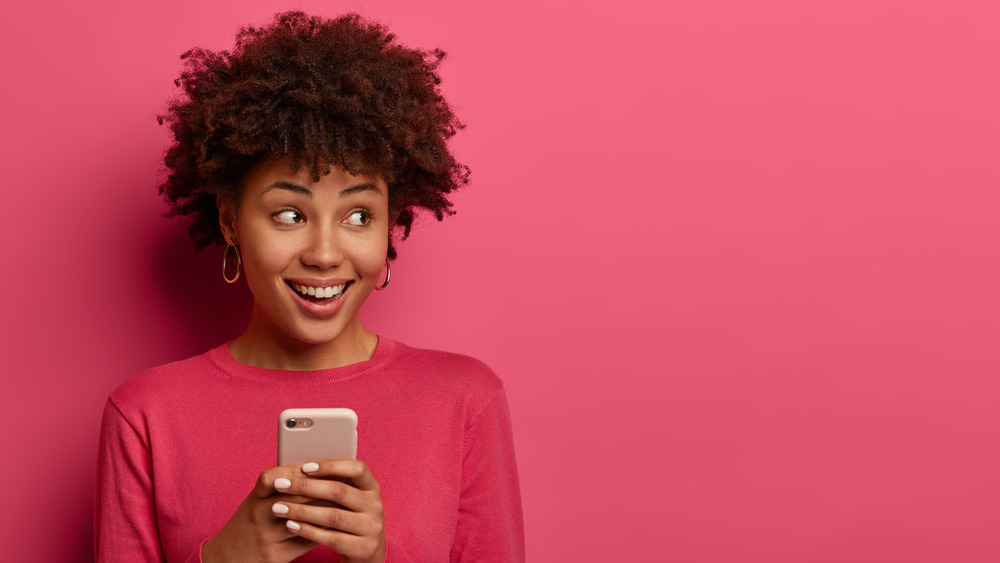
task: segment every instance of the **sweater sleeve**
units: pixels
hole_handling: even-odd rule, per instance
[[[450,558],[452,562],[521,562],[525,561],[523,519],[519,485],[508,405],[502,386],[491,401],[472,423],[465,438],[457,529]]]
[[[386,544],[386,555],[383,563],[413,563],[414,560],[405,552],[395,547],[395,544],[391,541],[387,539]]]
[[[160,544],[153,497],[152,466],[149,448],[138,431],[128,422],[110,398],[105,407],[100,434],[95,515],[95,553],[97,562],[114,561],[160,562],[165,560]]]

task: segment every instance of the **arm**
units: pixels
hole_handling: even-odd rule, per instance
[[[144,435],[129,422],[110,398],[105,405],[99,441],[98,468],[95,510],[95,562],[165,562],[166,558],[161,544],[153,495],[152,456]],[[202,542],[186,559],[186,563],[201,563]]]
[[[467,431],[463,450],[464,454],[457,529],[451,555],[451,562],[523,562],[525,558],[523,519],[519,486],[508,405],[504,391],[500,388],[494,398],[478,416]]]
[[[95,511],[95,553],[97,561],[133,561],[138,562],[165,561],[161,549],[153,498],[150,451],[139,432],[127,421],[110,399],[105,406],[99,441],[98,472]]]
[[[95,558],[98,563],[123,561],[145,563],[167,561],[162,548],[153,492],[154,488],[151,453],[145,432],[132,425],[110,399],[105,406],[100,437],[95,515]],[[204,561],[249,561],[254,560],[291,561],[317,545],[303,538],[297,538],[271,510],[274,502],[305,503],[314,499],[277,493],[274,486],[276,479],[301,475],[300,466],[286,466],[269,469],[261,474],[256,484],[217,536],[198,543],[184,558],[187,563],[200,563]]]
[[[387,540],[386,543],[386,552],[385,563],[413,563],[414,561],[408,554],[400,549],[397,549],[393,543]]]

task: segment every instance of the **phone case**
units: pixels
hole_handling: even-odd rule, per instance
[[[329,459],[356,459],[358,417],[353,410],[345,408],[310,408],[308,409],[286,409],[279,415],[278,442],[278,465],[289,465]],[[306,428],[288,426],[289,419],[311,419],[312,425]]]

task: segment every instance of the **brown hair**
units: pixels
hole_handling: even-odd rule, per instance
[[[454,213],[447,194],[468,183],[469,169],[455,160],[446,143],[462,126],[440,93],[437,69],[445,53],[439,50],[425,51],[400,46],[386,28],[353,14],[327,19],[293,11],[276,15],[271,25],[244,28],[238,33],[234,50],[217,52],[196,48],[181,55],[186,67],[176,82],[184,91],[158,119],[170,127],[174,140],[164,159],[170,174],[158,188],[170,207],[167,215],[188,217],[188,231],[197,247],[223,242],[218,223],[217,197],[238,201],[246,173],[261,160],[287,157],[296,171],[307,166],[316,181],[334,164],[354,173],[376,174],[389,184],[389,213],[405,240],[419,208],[430,211],[438,220]],[[397,254],[390,239],[389,258]]]

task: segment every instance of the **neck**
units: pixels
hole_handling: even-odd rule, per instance
[[[336,368],[368,360],[372,357],[378,343],[378,337],[363,327],[359,317],[355,315],[336,338],[328,342],[314,343],[304,342],[295,338],[266,320],[266,316],[255,307],[247,330],[229,345],[229,351],[238,362],[258,367],[294,371],[304,371]]]

